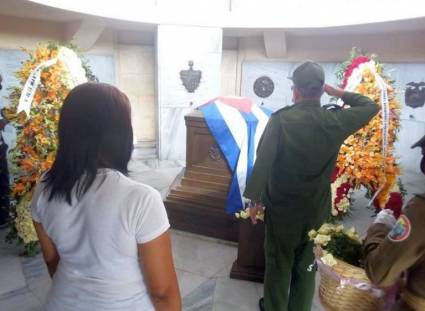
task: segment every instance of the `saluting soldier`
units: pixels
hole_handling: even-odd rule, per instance
[[[406,283],[402,290],[401,300],[394,306],[393,310],[398,311],[425,311],[425,194],[418,194],[409,201],[398,221],[394,217],[391,210],[383,210],[377,216],[375,222],[369,229],[364,245],[366,271],[371,281],[377,285],[385,287],[390,286],[399,281],[401,276],[405,273],[406,279]],[[421,147],[423,156],[421,163],[421,170],[425,175],[425,136],[412,147]]]
[[[295,70],[292,77],[293,85],[293,105],[279,110],[272,115],[264,132],[257,151],[257,159],[244,196],[252,201],[251,218],[256,223],[255,215],[265,207],[266,229],[265,249],[266,265],[264,292],[264,299],[260,300],[260,308],[269,311],[310,311],[315,287],[315,272],[308,269],[313,262],[313,245],[308,239],[308,231],[321,225],[331,213],[331,199],[330,180],[341,144],[347,137],[361,128],[379,111],[379,107],[368,97],[334,88],[326,84],[323,68],[315,62],[305,62]],[[320,99],[324,91],[331,96],[340,97],[349,108],[331,111],[321,107]]]

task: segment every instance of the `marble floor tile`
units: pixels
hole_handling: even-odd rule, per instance
[[[236,259],[237,251],[237,247],[210,241],[205,239],[201,239],[173,232],[172,236],[173,250],[174,257],[176,268],[195,274],[209,278],[215,276],[226,267],[230,265]]]
[[[218,278],[217,281],[216,288],[214,296],[214,311],[234,310],[236,311],[241,310],[251,311],[249,310],[258,311],[258,301],[261,296],[258,291],[257,285],[256,283],[226,278]]]
[[[182,270],[176,269],[177,276],[179,284],[181,296],[185,297],[200,286],[201,284],[205,282],[210,279],[203,276],[202,276],[188,272]]]
[[[31,292],[26,286],[17,290],[9,292],[6,294],[0,295],[0,311],[41,311],[42,309],[41,303],[39,301]]]
[[[229,277],[230,275],[231,270],[233,263],[232,261],[232,263],[226,266],[220,271],[216,274],[216,277]],[[236,258],[235,259],[236,261]]]
[[[41,254],[38,254],[37,256],[29,258],[23,258],[22,261],[23,274],[24,274],[27,284],[28,288],[41,303],[44,303],[51,286],[51,279],[48,273],[48,271]]]
[[[128,169],[131,177],[131,174],[137,172],[141,172],[151,170],[151,168],[142,161],[132,159],[129,163],[128,165]]]
[[[262,297],[264,294],[264,285],[261,283],[256,283],[256,285],[257,291],[259,296]]]
[[[0,260],[0,295],[25,287],[26,283],[24,275],[22,271],[21,261],[20,258],[15,255],[1,253]]]
[[[216,287],[216,279],[209,279],[203,283],[195,290],[191,293],[185,297],[184,297],[182,302],[184,311],[209,311],[213,310],[213,300],[214,294]]]
[[[159,191],[164,189],[168,189],[177,176],[182,170],[181,166],[176,168],[163,168],[152,170],[137,172],[130,172],[130,177],[137,181],[151,186]]]

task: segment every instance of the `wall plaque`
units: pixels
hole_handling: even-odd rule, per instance
[[[202,72],[199,70],[195,70],[193,69],[194,63],[193,61],[188,61],[189,69],[180,71],[180,77],[184,86],[189,93],[194,93],[195,91],[198,87],[202,76]]]
[[[267,76],[262,76],[258,78],[255,81],[253,86],[254,92],[258,97],[262,98],[266,98],[270,96],[273,93],[274,89],[274,83],[272,79]]]
[[[412,82],[406,83],[405,100],[406,105],[412,108],[416,108],[423,107],[425,104],[425,82],[418,82],[420,83]]]

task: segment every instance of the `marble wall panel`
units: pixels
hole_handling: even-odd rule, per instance
[[[421,158],[420,149],[413,150],[409,147],[425,134],[425,106],[413,109],[405,105],[405,96],[406,84],[410,82],[425,82],[425,64],[403,63],[392,63],[386,65],[386,74],[395,80],[399,100],[402,105],[402,123],[396,147],[396,154],[399,158],[404,171],[417,172]],[[257,104],[266,106],[275,111],[292,103],[291,81],[286,78],[291,75],[298,63],[286,62],[263,62],[247,61],[242,64],[241,96],[252,98]],[[256,95],[253,89],[253,85],[258,77],[265,76],[272,78],[274,85],[274,91],[268,98],[262,98]],[[320,63],[324,67],[327,83],[336,84],[336,78],[335,73],[340,63]],[[329,104],[329,97],[325,95],[322,99],[322,104]]]
[[[160,159],[185,160],[186,132],[183,116],[196,107],[219,95],[221,86],[222,29],[217,28],[159,25],[157,36],[157,91],[159,111],[159,153]],[[189,93],[183,85],[180,76],[180,71],[189,69],[188,62],[194,61],[193,69],[202,71],[202,76],[198,87],[193,93]]]

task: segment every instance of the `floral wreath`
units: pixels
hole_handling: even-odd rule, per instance
[[[7,237],[8,242],[16,241],[25,246],[25,255],[34,255],[38,248],[38,239],[32,221],[30,204],[35,186],[42,174],[52,166],[57,150],[57,127],[60,109],[65,98],[73,87],[88,80],[96,80],[87,65],[83,63],[74,51],[73,47],[69,48],[53,43],[39,45],[34,51],[24,50],[30,58],[23,62],[21,69],[15,73],[19,81],[19,86],[9,88],[9,105],[1,111],[5,118],[15,126],[17,131],[16,146],[9,153],[12,182],[11,182],[10,231]]]
[[[385,74],[384,65],[378,60],[376,55],[368,55],[358,49],[354,48],[348,60],[342,64],[337,76],[343,89],[359,93],[369,97],[381,107],[381,111],[363,128],[346,139],[341,148],[337,160],[337,166],[331,180],[332,202],[332,216],[341,217],[349,213],[352,201],[351,196],[354,190],[364,186],[367,190],[371,201],[377,210],[388,208],[394,210],[395,214],[399,215],[402,207],[404,190],[398,178],[400,174],[400,168],[394,155],[395,143],[400,125],[400,105],[396,98],[396,93],[393,80]]]

